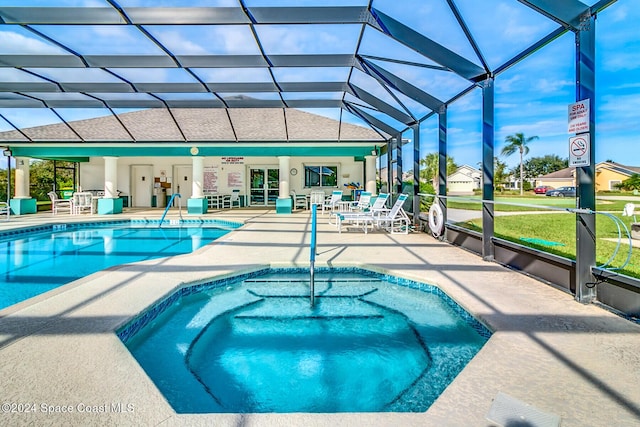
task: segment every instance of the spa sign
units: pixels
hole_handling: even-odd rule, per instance
[[[589,132],[590,128],[589,120],[590,114],[590,99],[586,99],[581,101],[569,104],[568,109],[568,132],[571,133],[577,134]]]

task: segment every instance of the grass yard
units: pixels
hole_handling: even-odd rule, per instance
[[[497,216],[495,220],[495,235],[500,238],[540,250],[575,260],[576,246],[575,238],[576,218],[574,214],[559,212],[555,213]],[[618,230],[616,224],[611,218],[598,214],[596,218],[596,262],[599,267],[608,261],[615,251],[617,242],[606,240],[611,239],[618,240]],[[629,276],[640,278],[640,248],[633,248],[629,263],[622,270],[613,270]],[[623,235],[623,239],[617,255],[606,268],[613,269],[623,265],[628,256],[628,240]],[[481,231],[482,219],[478,219],[456,224],[472,230]],[[617,213],[618,217],[630,228],[630,219]],[[623,211],[620,206],[619,212]]]
[[[495,211],[509,212],[526,211],[546,211],[545,206],[557,208],[576,208],[576,202],[574,198],[564,198],[540,196],[520,197],[499,197],[494,198],[496,202],[494,206]],[[457,200],[453,197],[447,199],[447,206],[451,208],[470,210],[481,210],[480,198],[478,195],[477,202],[468,200]],[[624,205],[628,202],[621,200],[602,200],[596,199],[596,209],[599,211],[622,212]],[[507,203],[524,204],[530,206],[515,206],[502,203]],[[470,197],[464,199],[475,198],[477,197]]]

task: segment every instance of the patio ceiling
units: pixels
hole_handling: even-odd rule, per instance
[[[584,3],[577,0],[441,0],[437,1],[357,0],[220,0],[216,1],[146,0],[73,0],[46,2],[39,0],[0,0],[0,103],[0,140],[7,143],[74,142],[208,141],[213,142],[351,142],[365,140],[382,143],[439,111],[445,106],[564,33],[578,28],[584,18],[613,2],[606,0]],[[496,26],[526,26],[531,37],[518,43],[506,40],[493,41]],[[325,122],[309,118],[308,113],[334,120]],[[508,6],[508,21],[501,17]]]

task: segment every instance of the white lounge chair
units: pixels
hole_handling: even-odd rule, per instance
[[[353,223],[357,226],[361,226],[366,235],[367,234],[369,226],[373,226],[376,222],[376,216],[382,212],[387,210],[385,207],[390,194],[380,193],[376,199],[373,205],[372,204],[366,212],[337,212],[333,214],[336,220],[335,224],[341,234],[342,229],[343,222]]]
[[[53,215],[56,215],[61,212],[68,212],[69,214],[73,214],[73,201],[70,199],[59,199],[55,191],[50,191],[52,192],[47,193],[51,200],[52,208]]]
[[[375,213],[374,216],[376,226],[383,229],[392,234],[408,234],[408,232],[411,227],[411,220],[402,207],[408,196],[407,194],[400,194],[393,207],[389,210],[383,210]]]
[[[325,210],[330,211],[330,212],[334,210],[339,202],[342,200],[342,191],[338,190],[334,191],[333,190],[331,197],[322,204],[322,210],[324,214]]]
[[[370,206],[371,198],[371,192],[362,192],[358,201],[350,203],[350,210],[357,212],[364,212],[368,210]]]

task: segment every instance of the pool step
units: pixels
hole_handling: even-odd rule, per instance
[[[257,318],[268,319],[280,319],[284,320],[289,319],[318,318],[346,318],[346,314],[353,317],[371,318],[379,316],[382,312],[379,308],[350,297],[339,298],[337,297],[326,299],[320,296],[316,300],[317,302],[313,309],[310,306],[308,298],[272,297],[265,300],[261,303],[251,307],[233,317],[239,319],[253,319]]]

